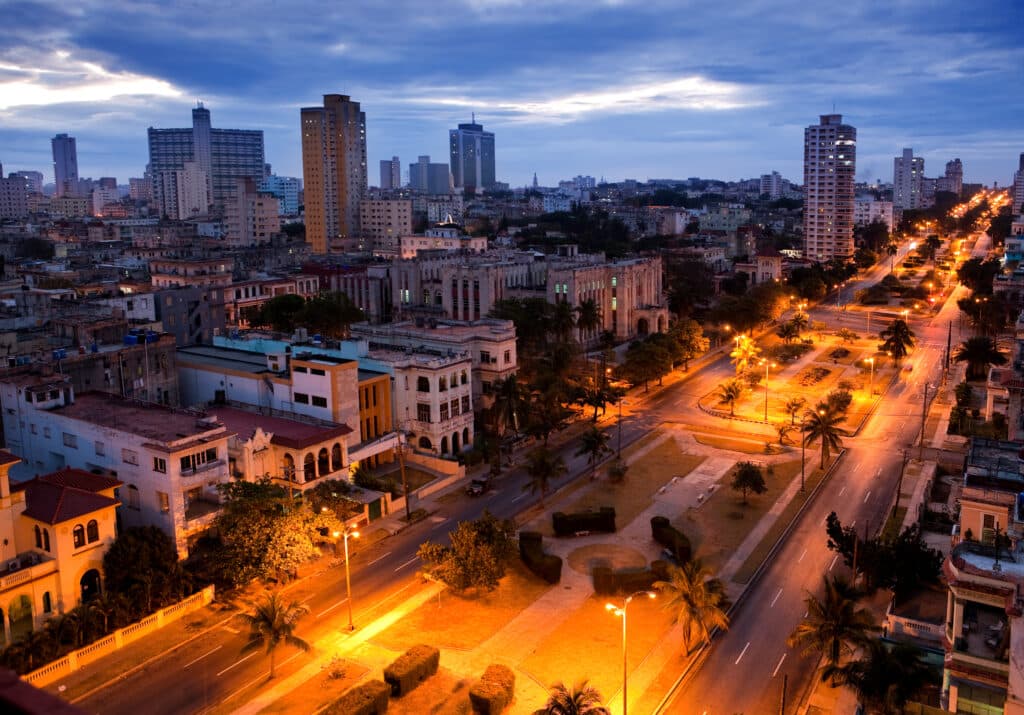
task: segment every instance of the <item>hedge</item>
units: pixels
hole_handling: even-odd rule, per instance
[[[384,679],[391,687],[392,695],[397,697],[406,694],[412,690],[421,682],[438,671],[440,653],[438,648],[421,644],[411,648],[404,654],[398,658],[384,670]]]
[[[601,507],[599,510],[567,514],[560,512],[556,512],[552,515],[554,532],[559,536],[570,536],[582,531],[593,532],[604,532],[611,533],[616,531],[615,520],[615,510],[611,507]]]
[[[381,680],[370,680],[349,690],[325,709],[321,715],[383,715],[388,710],[390,687]]]
[[[543,536],[538,532],[524,531],[519,533],[519,547],[520,557],[529,570],[550,584],[559,583],[562,566],[562,559],[555,555],[544,553],[542,545]]]
[[[594,567],[592,571],[593,586],[596,593],[604,595],[611,595],[619,593],[631,593],[637,591],[650,590],[656,581],[664,581],[668,579],[668,563],[662,560],[657,560],[652,562],[648,568],[640,569],[626,569],[614,570],[608,567]]]
[[[513,671],[505,665],[491,664],[487,668],[480,680],[475,683],[468,691],[473,712],[479,715],[499,715],[511,702],[514,695],[515,677]]]
[[[680,531],[671,525],[668,519],[662,516],[651,517],[651,527],[654,540],[671,551],[674,559],[681,565],[689,561],[692,556],[691,544],[687,537]]]

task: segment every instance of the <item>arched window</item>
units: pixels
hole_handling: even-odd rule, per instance
[[[319,476],[324,476],[330,472],[329,454],[326,448],[321,448],[318,453],[317,474]]]
[[[306,482],[311,481],[316,478],[315,463],[315,459],[312,453],[307,453],[304,458],[304,470],[303,481]]]
[[[85,529],[80,523],[73,528],[73,540],[74,548],[79,548],[85,545]]]
[[[421,376],[417,378],[417,391],[421,392],[430,393],[430,385],[429,380],[426,376]]]
[[[467,371],[462,369],[460,379],[460,383],[463,385],[467,384]]]
[[[98,523],[96,520],[90,520],[87,524],[86,530],[87,542],[92,543],[99,540]]]
[[[332,447],[331,454],[331,463],[332,471],[339,471],[342,467],[342,450],[339,443],[335,443]]]
[[[82,576],[80,581],[81,595],[81,602],[86,603],[100,595],[101,590],[99,570],[91,569]]]
[[[37,524],[34,526],[35,546],[38,548],[42,548],[42,533],[40,528]]]
[[[52,597],[49,591],[43,593],[42,600],[43,613],[52,613]]]
[[[47,552],[51,551],[50,540],[48,529],[44,528],[42,531],[43,541],[43,547]]]
[[[460,436],[457,431],[452,434],[452,451],[457,454],[460,450],[460,446],[459,442]]]
[[[469,427],[463,429],[463,445],[470,445]]]
[[[448,454],[448,441],[447,437],[442,437],[441,441],[440,454]]]
[[[419,447],[423,449],[428,449],[426,450],[432,449],[432,444],[429,438],[425,436],[421,436],[418,443]]]
[[[293,458],[290,453],[285,453],[283,460],[283,468],[284,478],[289,481],[295,481],[295,463]]]

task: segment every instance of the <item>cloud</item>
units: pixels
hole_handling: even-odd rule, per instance
[[[19,107],[45,106],[78,103],[100,103],[115,99],[145,97],[174,98],[182,95],[182,91],[167,80],[125,71],[112,71],[93,61],[76,58],[63,49],[53,52],[36,54],[27,58],[20,51],[17,59],[0,60],[0,110],[9,110]]]

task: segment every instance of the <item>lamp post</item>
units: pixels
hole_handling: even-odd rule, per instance
[[[621,460],[622,440],[622,406],[625,398],[620,397],[617,404],[618,408],[617,440],[617,458]]]
[[[806,416],[801,423],[801,478],[800,491],[801,493],[805,492],[805,463],[807,435],[805,430],[806,426]]]
[[[345,571],[346,589],[348,612],[348,630],[353,632],[354,628],[350,577],[349,554],[348,541],[349,537],[358,538],[360,533],[348,524],[345,524],[342,530],[333,532],[334,538],[342,537],[344,545]]]
[[[623,665],[623,685],[622,689],[623,699],[622,715],[627,715],[628,709],[627,687],[628,679],[627,638],[627,609],[630,602],[636,597],[642,595],[646,596],[653,600],[657,595],[652,591],[641,590],[634,593],[624,599],[621,608],[611,603],[606,603],[605,609],[622,619],[622,643]]]
[[[772,362],[770,363],[766,360],[762,360],[765,367],[765,381],[764,404],[764,422],[768,424],[768,392],[769,368],[777,365]]]
[[[869,363],[870,367],[869,395],[869,397],[873,397],[873,377],[875,358],[871,357],[865,361]]]

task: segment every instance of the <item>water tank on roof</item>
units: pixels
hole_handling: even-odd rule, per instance
[[[322,338],[321,334],[314,334],[313,339],[312,337],[312,342],[317,345],[321,344],[322,340]]]
[[[159,333],[152,331],[147,331],[146,334],[145,339],[147,343],[153,343],[157,342],[159,338]]]
[[[90,348],[90,352],[94,353],[98,353],[98,344],[94,342],[94,343],[91,344]]]
[[[138,337],[133,334],[129,334],[124,336],[124,345],[129,346],[133,346],[138,344]]]
[[[66,351],[63,347],[59,349],[52,350],[52,357],[54,361],[65,359],[67,356]]]

